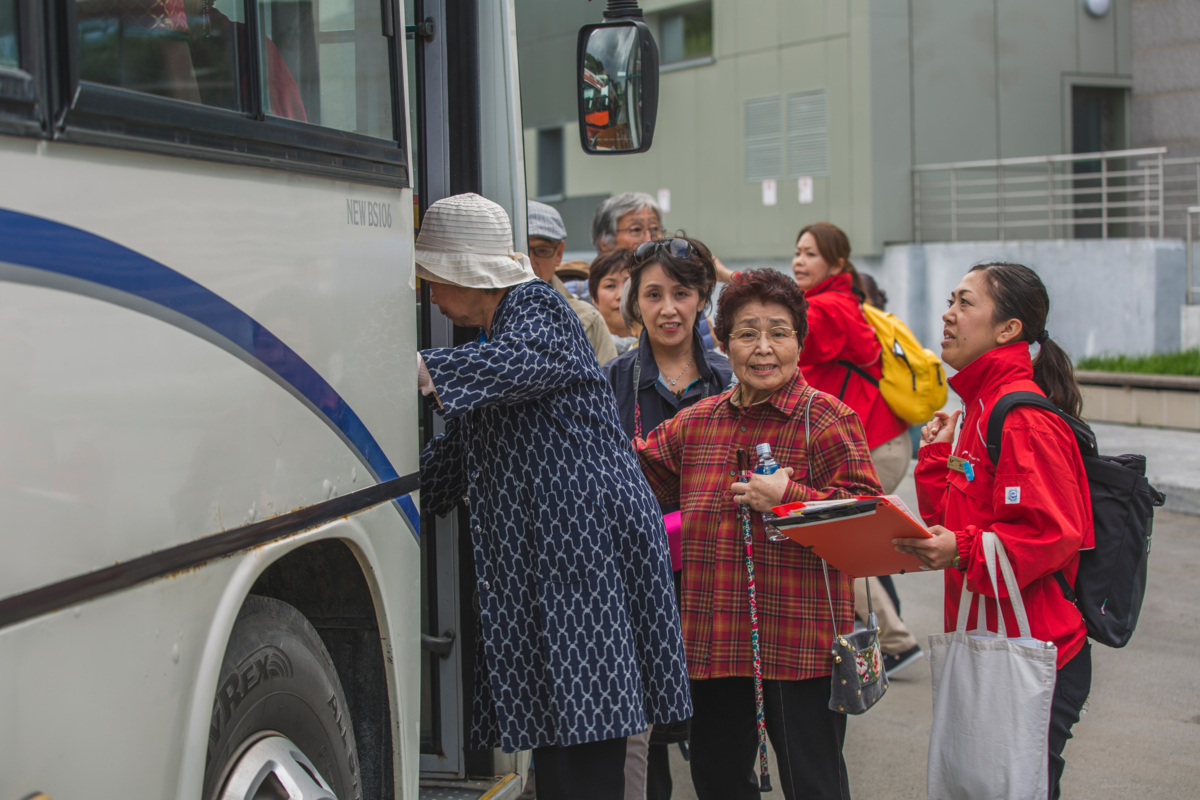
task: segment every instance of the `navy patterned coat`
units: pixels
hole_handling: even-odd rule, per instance
[[[652,724],[689,718],[691,702],[665,532],[659,508],[621,428],[615,401],[579,320],[562,297],[547,283],[536,280],[511,288],[498,305],[487,341],[421,352],[447,419],[446,431],[427,444],[421,459],[421,502],[436,514],[445,516],[460,501],[468,504],[476,570],[479,616],[471,747],[514,751],[552,745],[567,746],[636,734]]]

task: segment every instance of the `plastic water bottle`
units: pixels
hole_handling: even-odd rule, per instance
[[[770,475],[781,469],[781,465],[773,458],[770,443],[761,443],[756,446],[757,461],[753,471],[755,474]],[[782,541],[788,539],[778,528],[765,522],[766,514],[764,514],[765,533],[770,541]]]

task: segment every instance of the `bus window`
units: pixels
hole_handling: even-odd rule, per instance
[[[88,81],[238,111],[251,111],[248,33],[241,0],[77,0],[80,79]],[[269,32],[259,44],[267,65],[262,75],[264,104],[274,115],[307,122],[305,106],[293,73],[300,62],[284,58]],[[294,18],[276,26],[296,55],[313,50],[312,26]],[[311,20],[311,3],[290,3],[293,12],[307,11]]]
[[[241,4],[233,0],[84,0],[77,0],[76,10],[78,29],[80,78],[86,81],[239,111],[249,111],[249,88],[246,69],[246,28]]]
[[[17,0],[0,0],[0,67],[6,67],[15,68],[19,67],[19,55],[17,47]]]
[[[267,73],[274,68],[273,60],[280,58],[285,61],[295,79],[308,122],[334,129],[389,140],[394,140],[390,75],[389,38],[383,37],[380,0],[259,0],[260,32],[274,44],[260,47],[260,58]],[[285,97],[272,91],[269,98],[264,97],[264,111],[275,116],[295,116]]]

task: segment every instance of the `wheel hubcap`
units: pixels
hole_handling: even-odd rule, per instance
[[[220,796],[220,800],[337,800],[333,791],[310,761],[295,744],[283,736],[271,735],[256,742],[243,753],[231,771]]]

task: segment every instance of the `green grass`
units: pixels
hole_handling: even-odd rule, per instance
[[[1200,376],[1200,348],[1194,348],[1186,351],[1133,356],[1121,355],[1102,355],[1080,358],[1076,364],[1076,368],[1082,370],[1196,376]]]

